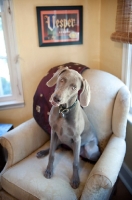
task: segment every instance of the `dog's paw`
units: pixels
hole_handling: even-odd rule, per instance
[[[36,155],[37,158],[41,158],[45,156],[40,152],[42,151],[36,153]]]
[[[42,158],[46,156],[49,152],[49,149],[45,150],[42,150],[38,152],[37,151],[36,157],[38,158]]]
[[[78,179],[72,179],[70,185],[71,183],[71,187],[74,189],[77,189],[78,188],[80,184],[80,180]]]
[[[48,169],[46,169],[44,173],[45,178],[50,179],[53,175],[53,171],[52,171]]]

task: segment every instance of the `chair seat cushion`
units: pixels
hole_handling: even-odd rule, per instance
[[[85,183],[90,172],[93,167],[93,164],[84,161],[80,159],[80,179],[81,183],[78,189],[73,189],[70,185],[70,181],[72,174],[73,152],[63,149],[58,149],[55,153],[54,169],[54,173],[52,179],[46,179],[43,174],[47,166],[48,160],[48,156],[44,157],[46,158],[38,159],[36,157],[36,152],[35,152],[26,158],[9,169],[2,175],[1,179],[1,183],[4,190],[16,198],[20,200],[30,200],[28,199],[34,200],[38,199],[49,200],[74,200],[79,199],[82,193]],[[45,149],[50,146],[48,141],[42,148],[38,150]]]
[[[49,118],[49,113],[52,105],[51,104],[49,101],[51,95],[54,91],[55,86],[54,86],[50,88],[46,85],[46,83],[60,67],[66,67],[66,66],[77,71],[81,74],[82,74],[84,70],[88,69],[88,67],[84,65],[76,63],[70,62],[68,63],[66,63],[60,66],[61,65],[51,68],[48,73],[40,82],[36,90],[33,100],[33,114],[34,118],[36,121],[44,131],[50,134],[51,131],[48,118]]]

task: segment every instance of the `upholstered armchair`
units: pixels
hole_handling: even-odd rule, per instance
[[[109,199],[112,189],[115,183],[122,165],[126,149],[126,144],[125,140],[126,132],[127,115],[129,110],[130,95],[128,89],[121,80],[110,74],[100,70],[89,69],[84,71],[82,75],[89,83],[91,90],[91,100],[89,106],[84,109],[97,134],[101,155],[98,161],[94,164],[87,161],[83,161],[80,157],[80,187],[74,190],[70,185],[70,181],[72,174],[72,170],[73,156],[72,152],[62,148],[57,150],[55,154],[54,169],[54,176],[50,179],[46,179],[43,174],[48,162],[48,155],[41,159],[37,159],[36,153],[42,149],[46,149],[49,145],[50,141],[50,137],[38,124],[33,118],[20,125],[0,138],[0,142],[7,153],[6,164],[0,175],[0,196],[2,200],[12,200],[16,199],[21,200],[67,200],[73,200],[77,199],[86,200],[104,200]]]

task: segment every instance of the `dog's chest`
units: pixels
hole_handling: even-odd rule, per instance
[[[62,143],[67,145],[71,147],[72,144],[74,140],[76,132],[75,129],[75,127],[68,123],[68,122],[65,118],[57,116],[58,115],[54,115],[54,118],[52,115],[52,120],[50,120],[50,125],[53,131],[56,132],[56,133],[58,137],[61,142]]]
[[[58,137],[62,143],[66,143],[64,144],[71,143],[73,141],[74,135],[75,134],[74,129],[70,127],[66,120],[63,118],[59,118],[52,126],[53,130],[55,131],[58,136]]]
[[[82,120],[77,120],[77,117],[72,115],[71,114],[64,117],[60,117],[59,113],[59,109],[55,107],[56,108],[52,107],[51,112],[50,110],[49,122],[52,130],[56,133],[58,137],[61,142],[61,143],[66,144],[71,147],[74,141],[80,136],[84,129],[84,120],[81,121],[82,126],[80,126],[80,121]],[[84,118],[79,115],[81,118],[82,119]]]

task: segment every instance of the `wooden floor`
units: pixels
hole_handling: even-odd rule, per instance
[[[119,178],[117,182],[117,185],[113,194],[110,200],[132,200],[132,195],[131,194],[127,189],[123,183],[120,178]]]

